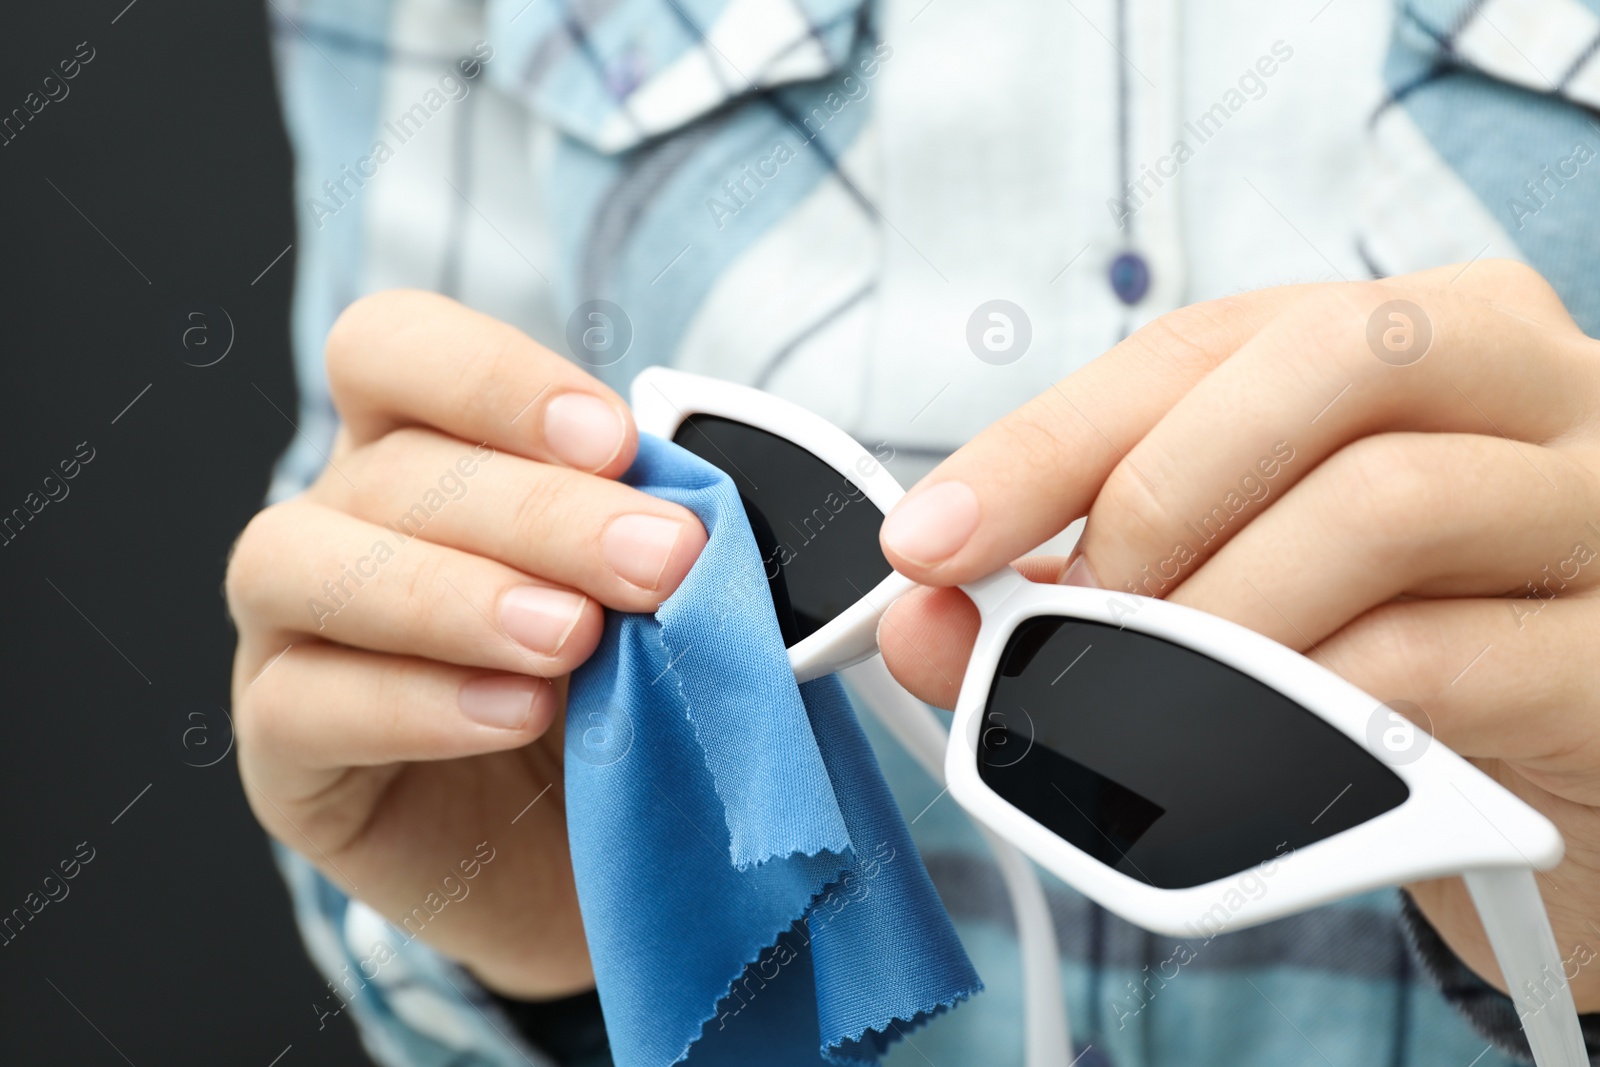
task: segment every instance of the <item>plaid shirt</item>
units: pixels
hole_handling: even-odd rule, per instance
[[[275,472],[274,499],[300,491],[319,470],[336,426],[321,363],[322,340],[337,313],[360,294],[401,285],[438,290],[512,323],[621,388],[641,366],[667,364],[761,386],[802,403],[869,440],[889,442],[906,484],[975,432],[1154,317],[1182,304],[1275,283],[1373,277],[1496,255],[1526,260],[1552,282],[1586,331],[1600,333],[1600,175],[1600,0],[1418,0],[1393,11],[1384,0],[1302,5],[1164,0],[880,0],[272,0],[268,10],[296,167],[299,270],[293,320],[301,431]],[[1048,879],[1073,1030],[1100,1061],[1123,1065],[1505,1065],[1519,1039],[1508,1003],[1463,969],[1394,892],[1372,894],[1280,922],[1183,944],[1133,928]],[[372,1057],[389,1066],[554,1063],[467,973],[338,890],[298,855],[277,849],[309,952],[331,982],[326,1011],[350,1010]],[[1020,1063],[1021,983],[1008,899],[969,820],[870,721],[867,725],[928,866],[989,989],[891,1052],[891,1063]],[[1021,308],[1028,348],[1004,366],[977,358],[967,332],[981,305],[1000,297]],[[567,339],[587,300],[620,308],[626,354],[603,366]],[[368,978],[379,943],[397,950]]]

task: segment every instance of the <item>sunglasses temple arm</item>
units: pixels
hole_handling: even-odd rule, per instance
[[[874,656],[845,670],[843,678],[897,741],[940,786],[944,785],[944,762],[949,732],[927,706],[907,691],[894,678],[880,656]]]
[[[878,655],[878,630],[884,615],[897,599],[916,588],[916,583],[897,572],[891,572],[886,578],[828,624],[788,649],[790,664],[798,684],[840,671]]]
[[[960,587],[979,609],[981,615],[987,615],[1015,591],[1028,585],[1028,580],[1008,565],[999,570],[964,584]]]
[[[1498,961],[1537,1067],[1587,1067],[1589,1061],[1564,966],[1532,868],[1490,868],[1465,872],[1463,877]]]
[[[1054,922],[1037,872],[1021,852],[980,823],[974,822],[993,852],[1015,914],[1024,984],[1026,1064],[1030,1067],[1059,1067],[1072,1061],[1072,1042],[1060,974],[1059,952]],[[940,787],[945,784],[944,764],[949,732],[927,706],[900,686],[878,656],[850,668],[844,676],[863,702]]]

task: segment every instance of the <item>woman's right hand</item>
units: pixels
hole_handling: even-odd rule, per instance
[[[602,634],[602,608],[648,613],[676,589],[705,545],[706,532],[691,511],[617,483],[637,448],[637,432],[623,400],[576,366],[509,326],[429,292],[390,292],[361,299],[341,314],[326,343],[327,371],[342,424],[327,468],[306,492],[255,515],[238,540],[227,571],[226,597],[239,634],[232,684],[240,770],[250,804],[267,832],[308,859],[340,887],[464,966],[500,994],[526,999],[566,995],[593,985],[573,884],[561,787],[565,676],[592,654]]]

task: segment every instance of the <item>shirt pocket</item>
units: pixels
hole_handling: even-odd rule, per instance
[[[604,154],[619,153],[680,128],[739,99],[785,84],[823,78],[839,68],[867,28],[870,9],[864,0],[488,0],[485,29],[497,48],[489,76],[498,86],[524,102],[564,132]]]

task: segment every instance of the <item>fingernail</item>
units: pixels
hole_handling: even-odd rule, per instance
[[[543,655],[556,655],[580,618],[586,603],[586,597],[565,590],[535,586],[521,586],[508,591],[501,599],[499,606],[500,621],[507,634],[524,647]]]
[[[1096,589],[1103,588],[1085,557],[1081,555],[1061,574],[1057,584],[1084,587]]]
[[[602,556],[614,571],[627,582],[644,589],[653,590],[658,587],[666,565],[683,529],[683,524],[674,520],[643,514],[631,514],[618,517],[607,526],[601,537]]]
[[[461,685],[458,698],[460,710],[465,717],[479,724],[502,729],[513,730],[522,728],[530,718],[539,686],[548,684],[539,679],[515,676],[488,676],[468,680]]]
[[[946,481],[919,492],[901,502],[886,519],[882,528],[882,538],[886,545],[903,558],[919,565],[937,564],[952,556],[967,543],[979,523],[979,503],[975,493],[965,482]]]
[[[573,468],[585,471],[599,470],[615,457],[623,445],[627,430],[621,416],[612,405],[588,393],[567,393],[550,401],[544,413],[544,436],[546,446],[555,457]]]

